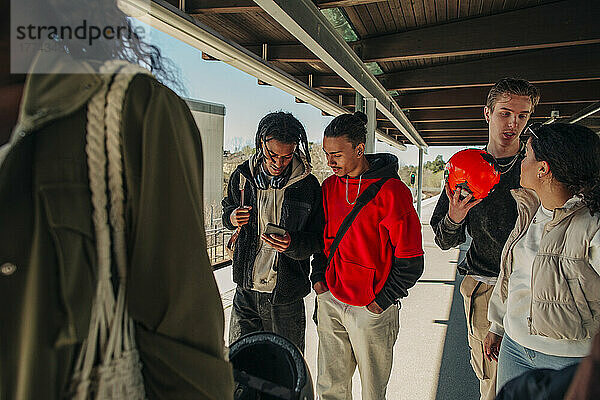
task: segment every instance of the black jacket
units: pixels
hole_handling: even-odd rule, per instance
[[[304,297],[310,292],[311,285],[309,280],[310,266],[309,260],[311,255],[323,249],[323,239],[324,217],[321,186],[315,176],[311,174],[285,188],[281,216],[279,224],[289,232],[291,239],[290,247],[278,257],[276,266],[277,272],[277,280],[272,299],[273,304],[286,304]],[[252,289],[252,282],[254,263],[260,238],[258,230],[257,189],[250,171],[248,160],[237,167],[233,173],[228,184],[227,195],[222,201],[224,226],[231,230],[235,229],[230,220],[231,213],[240,205],[240,193],[239,189],[240,173],[246,177],[244,206],[252,206],[249,223],[242,227],[236,245],[233,258],[233,281],[245,289]]]
[[[444,250],[460,245],[466,241],[466,228],[473,239],[464,262],[458,266],[459,272],[464,275],[479,275],[493,277],[498,276],[499,272],[501,252],[507,239],[515,224],[517,216],[516,203],[509,190],[520,187],[520,165],[523,155],[521,154],[510,171],[501,174],[500,181],[489,195],[479,204],[471,209],[462,223],[456,224],[447,217],[449,204],[445,191],[441,193],[430,221],[430,225],[434,231],[436,244]],[[501,162],[508,162],[512,157],[497,160]]]

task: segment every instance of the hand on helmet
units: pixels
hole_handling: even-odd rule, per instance
[[[451,220],[456,223],[461,223],[465,218],[470,209],[480,203],[484,199],[480,199],[474,200],[472,194],[470,194],[461,199],[461,190],[457,189],[453,193],[450,187],[448,182],[446,182],[445,187],[446,194],[449,200],[449,204],[448,215]]]

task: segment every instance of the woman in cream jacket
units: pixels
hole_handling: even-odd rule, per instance
[[[592,338],[600,326],[600,164],[600,137],[581,125],[557,124],[528,128],[531,135],[527,143],[526,156],[521,165],[520,183],[523,188],[511,191],[519,209],[517,221],[503,249],[500,274],[490,301],[488,317],[492,324],[484,343],[486,357],[498,360],[497,392],[508,381],[531,369],[540,368],[558,369],[576,362],[589,353]]]

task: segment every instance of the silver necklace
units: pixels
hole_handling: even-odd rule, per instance
[[[348,198],[348,185],[349,177],[346,178],[346,200],[349,205],[354,205],[356,202],[360,192],[362,178],[362,174],[360,175],[359,176],[359,181],[357,193],[355,198],[354,202],[351,203]]]
[[[521,152],[522,148],[520,146],[519,150],[511,160],[505,164],[501,164],[496,157],[492,155],[493,156],[496,163],[501,169],[507,167],[509,167],[504,171],[500,172],[505,174],[509,172],[513,167],[515,165],[519,155]],[[490,154],[487,149],[487,146],[483,149]]]
[[[506,164],[501,164],[496,160],[497,163],[500,168],[502,168],[509,167],[501,173],[507,173],[511,170],[516,163],[519,153],[517,153],[513,158],[511,161]]]

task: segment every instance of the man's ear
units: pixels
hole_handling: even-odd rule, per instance
[[[357,157],[362,157],[365,153],[365,144],[363,143],[361,143],[357,145],[355,149],[355,153]]]
[[[544,176],[551,172],[550,171],[549,165],[547,161],[541,161],[541,163],[539,169],[539,173],[543,176]]]
[[[484,116],[487,123],[489,123],[490,113],[491,110],[486,106],[484,106]]]

